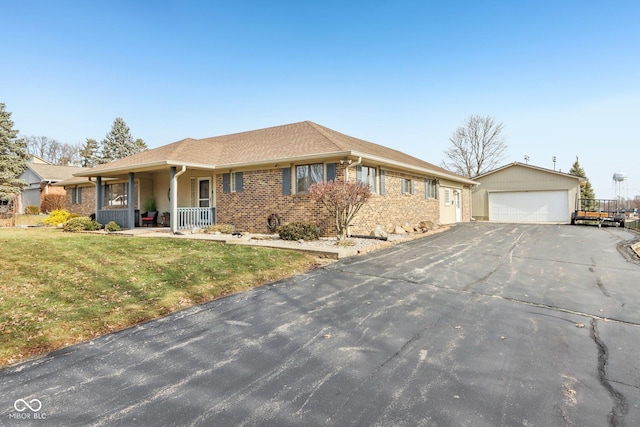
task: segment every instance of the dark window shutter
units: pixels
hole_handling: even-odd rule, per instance
[[[438,199],[439,199],[439,194],[440,186],[439,181],[437,181],[435,187],[435,198]]]
[[[283,168],[282,171],[282,194],[285,195],[290,195],[291,193],[291,168]]]
[[[414,185],[415,181],[413,178],[411,181],[410,179],[410,191],[412,195],[415,194],[415,189]]]
[[[71,193],[71,202],[72,204],[76,204],[77,203],[76,201],[77,187],[73,187]]]
[[[243,172],[236,172],[235,175],[235,191],[238,192],[242,192],[243,190]]]
[[[385,179],[386,171],[381,169],[380,172],[380,194],[385,196],[386,192]]]
[[[327,163],[326,166],[326,181],[336,181],[336,163]]]
[[[406,181],[403,177],[401,180],[402,195],[406,193],[405,188],[406,190]]]
[[[230,191],[230,173],[226,173],[222,175],[223,179],[223,193],[229,193]]]
[[[356,168],[356,178],[358,182],[362,182],[362,167],[361,165],[357,165]]]
[[[82,187],[77,187],[77,202],[78,204],[82,204]]]

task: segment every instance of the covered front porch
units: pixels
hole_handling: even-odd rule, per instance
[[[215,208],[202,208],[178,207],[176,212],[177,218],[176,230],[188,230],[196,228],[204,228],[215,224]],[[129,209],[102,209],[97,211],[96,217],[96,221],[102,224],[106,224],[112,221],[118,223],[121,227],[129,229],[130,228],[146,226],[141,219],[143,212],[138,209],[134,209],[134,219],[131,223]],[[171,227],[171,212],[158,213],[157,221],[153,224],[147,224],[153,226]]]
[[[196,228],[204,228],[216,224],[216,216],[214,182],[215,176],[212,171],[173,166],[167,169],[166,166],[162,169],[143,170],[118,176],[95,176],[96,198],[96,220],[103,225],[113,221],[126,229],[132,229],[136,227],[167,227],[174,233],[180,230],[190,230]],[[142,218],[146,216],[153,220]]]

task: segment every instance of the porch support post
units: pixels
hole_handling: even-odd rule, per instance
[[[169,191],[170,193],[170,229],[171,233],[176,233],[178,230],[177,205],[177,168],[174,166],[172,166],[170,172],[170,187]]]
[[[135,228],[135,207],[134,203],[135,195],[134,179],[135,175],[133,172],[129,172],[129,177],[127,197],[127,203],[128,209],[127,216],[128,228],[132,229]]]
[[[96,177],[96,185],[95,189],[96,193],[96,199],[95,203],[96,209],[95,216],[96,214],[96,221],[100,222],[100,210],[102,209],[103,197],[103,191],[102,180],[101,176],[97,176],[99,177]]]

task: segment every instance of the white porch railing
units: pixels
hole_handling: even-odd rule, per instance
[[[177,208],[177,228],[180,229],[204,228],[215,224],[215,208],[196,208],[191,207],[187,208]]]
[[[215,224],[215,208],[195,208],[190,207],[186,208],[177,208],[177,225],[178,229],[185,229],[204,228]],[[104,209],[97,212],[96,220],[101,224],[106,224],[113,220],[124,228],[131,228],[140,224],[134,224],[130,225],[128,219],[128,209]],[[135,215],[139,217],[139,210],[136,210]],[[135,222],[138,222],[137,217]]]

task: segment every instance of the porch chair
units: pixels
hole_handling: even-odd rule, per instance
[[[155,226],[157,223],[158,211],[149,211],[141,214],[141,217],[143,226],[150,226],[148,225]]]

